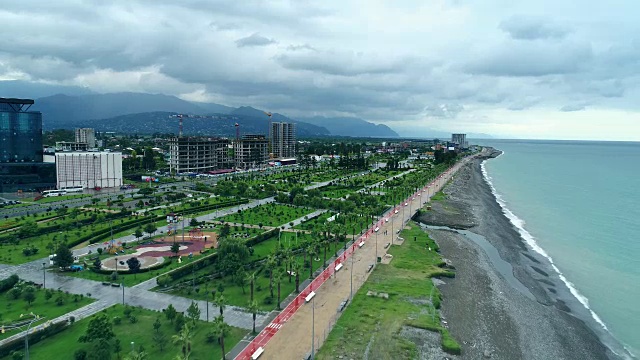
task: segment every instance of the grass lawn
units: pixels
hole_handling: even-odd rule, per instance
[[[443,261],[436,252],[427,250],[427,245],[434,249],[437,245],[412,221],[409,228],[402,231],[401,236],[407,240],[401,246],[394,246],[388,251],[394,257],[389,265],[379,264],[354,297],[353,303],[347,307],[318,353],[317,359],[334,359],[344,355],[347,359],[350,353],[364,354],[368,346],[370,354],[376,354],[376,358],[403,359],[418,358],[416,345],[398,335],[403,326],[410,326],[440,332],[442,336],[442,348],[453,353],[459,353],[460,347],[440,323],[439,312],[440,294],[429,278],[446,272],[438,266]],[[389,294],[388,299],[366,295],[368,291]],[[418,241],[413,241],[415,235]]]
[[[262,224],[266,226],[270,226],[277,227],[288,223],[296,219],[304,216],[314,211],[308,208],[289,206],[272,203],[267,204],[246,210],[241,213],[236,213],[225,216],[219,220],[221,221],[256,225]]]
[[[441,201],[446,199],[446,195],[441,191],[438,192],[432,196],[431,201]]]
[[[33,202],[37,204],[42,204],[61,201],[74,199],[89,198],[93,197],[93,195],[89,194],[76,194],[74,195],[65,195],[59,196],[45,197],[36,201]]]
[[[335,212],[331,211],[327,211],[312,219],[305,221],[298,225],[294,226],[294,229],[303,230],[308,230],[310,231],[319,226],[323,226],[328,218],[336,214]]]
[[[353,193],[355,193],[358,188],[345,187],[339,186],[328,186],[321,189],[322,191],[322,196],[325,197],[337,199]]]
[[[112,359],[120,358],[130,353],[132,341],[137,352],[141,345],[147,354],[147,359],[160,360],[173,360],[180,352],[180,347],[172,343],[172,336],[178,333],[162,313],[139,308],[132,308],[132,314],[137,320],[133,324],[124,314],[124,306],[116,305],[103,311],[111,319],[117,317],[121,318],[121,324],[113,326],[113,330],[120,342],[122,350],[119,357],[114,352]],[[77,322],[61,332],[29,346],[31,360],[68,359],[73,359],[75,350],[84,349],[90,353],[92,345],[78,342],[78,338],[84,334],[92,317]],[[214,326],[202,321],[197,321],[191,341],[191,359],[218,359],[222,357],[220,345],[215,341],[211,343],[207,341],[207,334]],[[243,338],[247,331],[242,329],[231,327],[231,331],[225,338],[225,352],[229,351]],[[160,320],[161,326],[159,330],[165,337],[165,347],[162,351],[153,339],[154,329],[153,324],[156,319]]]
[[[34,323],[35,324],[46,322],[64,314],[93,302],[93,300],[85,296],[70,294],[61,291],[53,290],[45,290],[34,286],[35,290],[35,300],[29,305],[24,298],[25,289],[29,284],[20,282],[13,287],[21,290],[21,294],[18,299],[14,299],[11,295],[12,290],[0,294],[0,325],[5,326],[20,321],[20,314],[27,314],[32,312],[36,315],[45,317],[44,319]],[[0,339],[8,337],[20,331],[15,329],[14,331],[8,331],[4,334],[0,334]],[[50,292],[51,297],[48,301],[45,296],[46,291]]]

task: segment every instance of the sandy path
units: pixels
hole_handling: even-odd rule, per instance
[[[353,292],[355,293],[368,277],[367,267],[375,262],[377,243],[377,256],[383,256],[387,252],[384,246],[392,241],[392,233],[398,231],[410,217],[410,213],[421,207],[421,196],[416,196],[410,203],[412,211],[400,209],[398,213],[391,217],[390,221],[383,224],[376,235],[371,235],[364,246],[354,253],[353,264],[351,258],[346,261],[342,270],[338,272],[336,276],[328,280],[316,291],[315,302],[315,310],[312,314],[312,303],[304,304],[271,339],[267,345],[261,359],[301,359],[311,351],[312,325],[312,315],[315,321],[315,351],[321,346],[338,316],[338,308],[341,302],[350,296],[350,276],[353,269]],[[437,192],[446,182],[446,178],[438,181],[436,189],[429,190],[429,196]],[[427,199],[426,192],[422,197],[424,203]],[[460,167],[456,166],[456,170]]]

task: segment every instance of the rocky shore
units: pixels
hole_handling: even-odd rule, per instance
[[[463,350],[462,359],[606,359],[615,358],[590,327],[575,312],[579,306],[552,268],[547,260],[529,249],[520,235],[505,216],[483,177],[480,166],[483,159],[478,159],[463,167],[445,190],[446,200],[432,202],[432,209],[416,219],[424,224],[449,228],[447,229],[427,229],[431,237],[438,242],[443,257],[452,262],[456,269],[456,278],[438,281],[444,299],[441,311],[453,335],[460,343]],[[488,157],[498,156],[500,151],[493,151]],[[458,231],[465,228],[471,232]]]

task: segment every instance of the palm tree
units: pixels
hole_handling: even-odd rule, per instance
[[[314,258],[317,253],[316,248],[314,245],[310,245],[308,248],[309,256],[309,278],[311,279],[313,276],[313,264]]]
[[[273,272],[277,264],[277,262],[275,257],[273,254],[268,256],[265,265],[266,268],[269,272],[270,282],[269,287],[270,285],[270,297],[273,298]]]
[[[226,306],[226,300],[223,295],[222,293],[217,293],[214,299],[214,302],[215,306],[219,307],[220,315],[222,318],[224,309]]]
[[[303,268],[302,265],[298,262],[296,261],[293,263],[292,270],[295,274],[296,289],[296,293],[299,293],[299,286],[300,270],[301,272]]]
[[[172,336],[172,341],[174,345],[181,345],[181,353],[177,356],[181,356],[181,359],[188,359],[190,355],[191,351],[191,341],[192,335],[191,328],[188,323],[185,323],[183,327],[178,334]]]
[[[214,334],[218,337],[221,347],[222,351],[222,359],[225,360],[226,358],[224,342],[224,337],[228,334],[230,330],[230,326],[224,322],[223,316],[218,316],[220,317],[216,317],[213,323],[213,330]]]
[[[326,268],[327,264],[326,265],[327,259],[327,249],[330,243],[328,239],[326,238],[324,238],[321,242],[321,244],[324,249],[324,260],[323,267]]]
[[[280,305],[281,293],[281,288],[282,276],[281,272],[276,272],[275,276],[274,277],[274,281],[276,282],[277,286],[277,309],[279,310],[281,309]]]
[[[257,301],[253,300],[251,300],[248,305],[247,310],[252,313],[253,317],[253,328],[252,333],[255,334],[256,334],[255,326],[257,313],[259,309]]]
[[[254,286],[256,273],[254,272],[252,272],[247,275],[246,280],[250,282],[250,301],[253,301],[254,299]]]

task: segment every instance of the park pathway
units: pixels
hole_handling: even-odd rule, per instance
[[[45,271],[43,264],[49,264],[49,258],[42,258],[30,262],[18,265],[10,265],[0,264],[0,280],[6,279],[12,274],[18,274],[22,280],[30,281],[39,284],[44,284],[45,288],[66,291],[72,294],[80,294],[99,300],[56,318],[51,322],[65,321],[72,315],[78,320],[92,315],[118,303],[141,307],[152,310],[160,311],[172,303],[178,312],[185,312],[193,300],[178,296],[150,291],[156,284],[156,277],[131,287],[119,287],[107,286],[97,281],[62,275],[54,272]],[[227,306],[224,312],[225,320],[229,325],[248,330],[252,329],[253,323],[252,314],[239,307]],[[241,210],[245,210],[275,201],[274,197],[256,200],[248,203],[220,210],[204,215],[196,217],[197,221],[209,221]],[[208,316],[211,321],[219,312],[218,308],[205,301],[196,301],[201,311],[201,319],[206,321]],[[256,328],[263,328],[275,315],[271,313],[258,313],[256,319]],[[97,247],[95,244],[86,247],[74,250],[75,255],[85,254]],[[304,188],[309,190],[326,186],[337,178],[329,181],[315,183]],[[27,331],[23,331],[1,341],[0,347],[10,339],[23,338]],[[129,242],[138,240],[132,235],[113,239],[117,242]],[[318,210],[306,216],[318,216],[327,210]],[[294,226],[303,221],[303,217],[294,221]],[[157,230],[167,232],[167,226],[162,226]],[[41,324],[33,328],[41,328],[45,324]],[[348,177],[360,176],[363,172]],[[281,226],[290,227],[288,223]],[[186,218],[185,223],[189,224]]]
[[[333,262],[317,277],[269,324],[249,343],[245,342],[232,350],[231,355],[240,360],[248,360],[257,352],[262,353],[261,359],[283,359],[282,355],[286,354],[286,359],[296,359],[305,358],[311,350],[312,341],[318,350],[335,324],[341,313],[339,309],[340,303],[355,294],[371,273],[368,268],[375,263],[378,257],[384,257],[389,247],[385,245],[397,241],[396,230],[402,229],[414,213],[426,203],[438,191],[447,183],[459,168],[470,160],[465,158],[427,185],[385,214],[361,237]],[[314,291],[313,301],[307,303],[304,299]],[[315,335],[312,340],[312,319]],[[341,271],[335,270],[339,263],[342,267]],[[241,345],[245,345],[244,349],[238,351]],[[361,242],[365,243],[362,247],[358,246]]]

